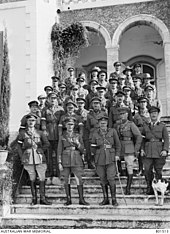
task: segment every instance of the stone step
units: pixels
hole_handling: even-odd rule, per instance
[[[99,229],[103,228],[132,229],[144,229],[142,228],[149,229],[166,229],[170,228],[170,217],[165,215],[151,216],[145,216],[131,215],[133,216],[125,215],[100,215],[96,214],[88,215],[81,214],[77,215],[58,215],[26,214],[12,214],[5,218],[2,218],[1,223],[1,228],[20,228],[25,229],[29,228],[35,229],[33,228],[56,229],[60,229],[58,228],[65,229],[67,228],[72,229],[78,228],[85,229],[92,228]]]
[[[18,206],[17,204],[11,206],[11,213],[14,214],[37,214],[62,215],[66,214],[69,215],[91,215],[95,214],[100,215],[130,215],[128,216],[134,215],[145,216],[154,215],[154,216],[158,215],[162,216],[166,214],[168,216],[170,216],[170,205],[168,204],[164,204],[164,206],[156,206],[151,204],[131,205],[119,205],[118,207],[114,207],[110,204],[111,205],[101,206],[92,204],[89,206],[72,205],[68,206],[60,205],[59,204],[55,205],[55,204],[48,206],[40,205],[38,204],[33,206],[29,205],[19,204]]]
[[[134,195],[127,195],[123,196],[122,194],[117,194],[117,199],[119,204],[125,204],[125,202],[124,198],[126,199],[126,203],[129,204],[154,204],[155,202],[155,196],[153,195],[146,195],[142,194],[138,195],[132,194]],[[57,194],[49,193],[47,194],[46,195],[47,199],[50,201],[54,204],[61,204],[65,203],[66,197],[65,193],[61,194]],[[91,204],[97,204],[101,202],[103,198],[103,195],[99,193],[100,194],[84,194],[84,196],[85,200]],[[31,194],[19,194],[16,199],[16,204],[30,204],[31,202]],[[78,204],[79,199],[78,194],[72,194],[72,203],[74,204]],[[165,203],[166,203],[170,202],[170,196],[165,196]]]
[[[100,185],[84,185],[84,193],[87,194],[102,194],[102,189]],[[51,185],[52,186],[46,186],[46,194],[61,194],[65,193],[65,190],[63,185],[59,186],[55,186]],[[131,193],[134,194],[144,194],[146,191],[146,185],[132,185],[131,188]],[[30,194],[31,192],[30,187],[28,186],[23,186],[20,194]],[[72,185],[71,188],[71,193],[74,194],[78,194],[77,187],[76,185]],[[117,194],[121,194],[121,188],[119,184],[117,186],[116,192],[117,190]],[[123,189],[125,190],[126,184],[122,184]],[[38,192],[39,194],[39,191]]]

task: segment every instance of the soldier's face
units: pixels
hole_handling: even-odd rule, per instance
[[[99,123],[99,127],[102,129],[106,129],[107,128],[107,124],[108,124],[107,120],[103,119],[104,120],[100,120]]]
[[[79,109],[83,109],[85,104],[84,102],[77,102],[77,105]]]
[[[27,119],[27,126],[30,127],[34,127],[36,122],[36,119],[34,118],[31,118]]]
[[[128,116],[128,115],[127,111],[126,113],[121,113],[120,115],[120,119],[123,120],[127,120]]]
[[[146,101],[143,101],[139,102],[139,104],[140,108],[144,109],[145,107],[146,109],[147,103]]]
[[[67,131],[73,131],[74,127],[74,124],[72,123],[67,123],[66,126]]]
[[[147,89],[146,92],[146,96],[150,98],[151,98],[153,94],[153,90],[149,89]]]
[[[99,81],[102,82],[106,80],[106,74],[105,73],[101,73],[99,76]]]
[[[43,105],[45,103],[46,99],[47,98],[40,98],[39,101],[40,104]]]
[[[117,87],[117,82],[115,81],[116,82],[112,81],[110,84],[110,86],[113,90],[114,89]]]
[[[96,92],[96,89],[97,85],[92,83],[91,86],[91,90],[94,92]]]
[[[125,79],[119,79],[119,83],[120,85],[124,85],[125,81]]]
[[[74,105],[70,103],[70,104],[67,105],[67,111],[70,112],[74,112]]]
[[[57,97],[55,96],[51,96],[49,99],[49,103],[53,105],[57,105],[58,101],[57,103]]]
[[[140,80],[137,80],[133,81],[135,87],[139,87],[140,85]]]
[[[122,103],[124,100],[124,96],[123,95],[121,96],[117,96],[117,101],[118,103]]]
[[[158,119],[159,114],[156,110],[155,112],[151,112],[150,115],[151,120],[152,122],[156,122]]]
[[[97,71],[93,71],[91,74],[91,77],[97,77],[98,73]]]
[[[94,110],[99,110],[100,108],[100,102],[94,102],[93,101],[92,106]]]
[[[34,105],[30,107],[31,114],[32,113],[36,113],[38,110],[38,106]]]
[[[99,98],[103,98],[105,94],[105,91],[103,90],[99,91],[98,94]]]
[[[120,71],[121,67],[122,66],[116,65],[115,68],[116,71]]]

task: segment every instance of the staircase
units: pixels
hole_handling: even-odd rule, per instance
[[[1,219],[1,228],[22,228],[24,229],[29,228],[62,229],[66,228],[73,229],[77,228],[86,229],[94,228],[131,229],[157,229],[170,228],[170,195],[165,195],[164,206],[155,206],[155,197],[152,195],[145,195],[146,187],[144,176],[134,177],[131,190],[131,195],[122,196],[121,187],[118,179],[116,176],[117,192],[117,200],[120,206],[116,207],[109,205],[100,207],[98,203],[102,201],[103,197],[99,179],[96,175],[95,170],[85,169],[83,178],[84,182],[84,196],[86,201],[90,203],[90,206],[80,206],[78,203],[78,193],[75,178],[71,177],[71,183],[72,205],[68,206],[64,206],[65,199],[65,195],[63,183],[57,186],[51,185],[46,185],[46,195],[49,201],[53,203],[51,206],[40,205],[30,206],[31,198],[30,186],[23,186],[20,193],[17,197],[16,204],[11,206],[11,214]],[[170,176],[170,155],[169,155],[163,170],[163,177],[168,179]],[[125,189],[126,183],[126,177],[121,176],[121,182],[124,190]],[[168,117],[164,117],[164,119],[170,131],[170,122]]]

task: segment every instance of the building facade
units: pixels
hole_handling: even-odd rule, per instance
[[[12,89],[11,104],[11,114],[10,127],[11,131],[17,131],[20,119],[27,110],[27,103],[31,100],[35,99],[39,94],[43,92],[43,86],[52,84],[50,78],[53,74],[52,65],[52,56],[50,39],[50,35],[52,26],[56,21],[61,24],[63,28],[76,21],[82,22],[87,29],[90,43],[89,47],[82,49],[75,63],[77,73],[82,70],[88,74],[91,68],[96,65],[106,70],[108,74],[113,71],[113,63],[118,60],[122,62],[124,66],[128,65],[132,66],[137,62],[142,63],[143,72],[149,72],[155,80],[157,88],[157,95],[162,103],[164,116],[170,115],[170,0],[164,0],[89,0],[39,0],[11,1],[0,1],[0,22],[1,24],[0,31],[4,31],[4,24],[7,28],[11,71],[11,85]]]

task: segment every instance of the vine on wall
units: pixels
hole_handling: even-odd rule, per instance
[[[77,58],[81,48],[86,47],[89,45],[87,36],[86,29],[80,22],[76,22],[67,27],[68,28],[62,29],[62,28],[59,24],[55,23],[52,28],[51,34],[51,38],[53,54],[53,66],[54,74],[62,78],[65,76],[66,69],[69,61],[72,60],[74,61]]]

